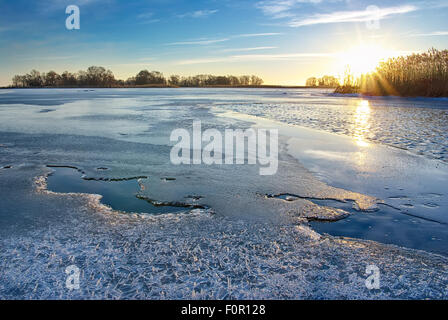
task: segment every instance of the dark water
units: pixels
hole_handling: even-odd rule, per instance
[[[410,215],[402,210],[379,204],[379,210],[372,212],[362,212],[354,210],[351,202],[342,202],[331,200],[320,200],[312,199],[313,202],[319,205],[342,209],[350,213],[350,217],[334,222],[325,222],[315,221],[309,222],[313,229],[322,234],[326,233],[332,235],[371,240],[383,243],[390,244],[448,255],[448,225],[427,219]],[[101,202],[116,210],[125,212],[155,214],[174,213],[188,210],[188,208],[172,206],[156,206],[145,200],[137,198],[140,189],[137,179],[118,181],[103,181],[83,179],[80,172],[72,168],[51,168],[55,171],[48,177],[48,189],[55,192],[64,193],[80,193],[99,194],[103,196]]]
[[[333,200],[321,200],[311,199],[311,201],[319,205],[342,209],[352,214],[346,218],[335,222],[327,222],[315,221],[309,222],[313,229],[322,234],[326,233],[332,235],[371,240],[388,244],[393,244],[404,247],[417,249],[448,255],[448,225],[420,217],[413,216],[401,210],[385,205],[379,205],[379,210],[372,212],[361,212],[353,209],[351,201],[345,203]],[[189,209],[183,207],[167,206],[156,206],[142,199],[137,198],[140,189],[137,179],[122,181],[103,181],[82,179],[80,171],[70,168],[51,168],[55,171],[48,178],[48,189],[55,192],[64,193],[82,193],[99,194],[103,196],[101,202],[116,210],[126,212],[156,214],[183,212]]]
[[[325,233],[335,236],[340,236],[371,240],[388,244],[393,244],[404,247],[418,249],[446,255],[448,256],[448,225],[443,223],[423,218],[410,215],[400,209],[396,209],[385,205],[379,205],[379,210],[374,212],[360,212],[353,209],[351,203],[346,203],[330,200],[311,200],[320,205],[343,209],[351,214],[349,217],[335,222],[320,222],[314,221],[310,223],[313,229],[320,233]]]
[[[81,173],[75,169],[69,168],[51,168],[55,171],[48,177],[47,186],[50,191],[61,193],[81,193],[98,194],[103,196],[101,202],[111,207],[112,209],[130,213],[142,213],[155,214],[174,213],[188,210],[188,208],[171,206],[155,206],[147,201],[136,197],[140,189],[137,179],[122,181],[105,181],[89,180],[83,179]]]

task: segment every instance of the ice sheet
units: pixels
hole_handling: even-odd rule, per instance
[[[307,226],[307,218],[326,219],[334,217],[336,210],[314,202],[320,199],[351,200],[358,209],[369,210],[377,205],[377,195],[355,191],[349,186],[341,187],[317,178],[288,149],[294,134],[282,133],[278,174],[271,177],[258,175],[258,166],[205,166],[175,167],[169,161],[169,134],[173,128],[188,128],[194,119],[201,119],[205,128],[246,128],[257,123],[253,119],[216,115],[213,104],[297,99],[315,93],[292,92],[290,97],[277,90],[94,90],[13,90],[0,98],[0,234],[0,298],[7,298],[348,298],[447,298],[447,258],[429,253],[366,241],[342,239],[319,235]],[[153,216],[118,213],[102,205],[100,195],[58,194],[47,191],[42,179],[51,171],[48,165],[71,166],[81,169],[87,177],[107,179],[147,176],[144,187],[146,197],[163,202],[196,202],[212,208],[214,212],[195,209],[190,213]],[[80,291],[69,291],[65,286],[65,267],[76,264],[82,271]],[[381,270],[381,290],[369,291],[364,284],[367,264],[376,264]],[[289,202],[268,195],[294,194],[298,198]]]

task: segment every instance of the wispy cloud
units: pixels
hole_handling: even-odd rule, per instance
[[[448,31],[434,31],[434,32],[418,34],[413,35],[411,36],[420,37],[424,37],[429,36],[427,37],[436,36],[448,36]]]
[[[182,14],[176,15],[180,18],[202,18],[207,17],[214,14],[218,12],[219,11],[215,9],[213,10],[199,10]]]
[[[277,47],[270,46],[267,46],[263,47],[259,47],[241,48],[232,48],[220,50],[222,52],[245,52],[254,51],[267,50],[276,49]]]
[[[229,38],[223,38],[219,39],[201,39],[188,41],[184,41],[168,43],[165,45],[207,45],[224,42],[229,40]]]
[[[335,12],[328,14],[316,14],[309,18],[301,19],[293,19],[287,24],[292,27],[298,27],[321,24],[339,23],[354,22],[362,22],[376,20],[381,20],[396,15],[412,12],[417,10],[418,8],[412,5],[405,5],[401,6],[384,8],[379,8],[375,10],[371,9],[368,9],[360,11],[341,11]]]
[[[154,13],[152,12],[143,12],[145,13],[141,13],[137,15],[137,18],[140,19],[149,19],[153,17],[154,15]]]
[[[154,18],[154,13],[152,12],[144,12],[146,13],[142,13],[138,15],[137,14],[137,19],[141,21],[139,22],[142,24],[146,24],[155,23],[160,21],[160,19]]]
[[[361,22],[386,19],[392,16],[406,13],[418,10],[417,6],[411,5],[405,5],[373,9],[368,7],[364,10],[346,11],[338,11],[322,14],[318,13],[307,17],[298,17],[297,9],[300,5],[309,4],[318,4],[324,2],[324,0],[280,0],[278,1],[268,0],[257,2],[256,7],[262,10],[263,13],[268,16],[275,19],[287,18],[290,20],[286,24],[291,27],[298,27],[321,24],[356,22]],[[344,0],[333,0],[331,2],[341,2]]]
[[[250,34],[242,34],[231,36],[234,38],[254,37],[258,37],[271,36],[280,35],[283,33],[252,33]]]
[[[261,37],[272,36],[280,35],[283,33],[248,33],[246,34],[238,34],[225,37],[226,38],[212,39],[204,38],[191,40],[183,41],[168,43],[165,45],[209,45],[228,41],[232,39],[241,38],[257,37]]]
[[[295,7],[300,4],[317,4],[322,2],[322,0],[264,0],[266,1],[261,1],[256,4],[256,7],[260,9],[266,15],[272,18],[276,19],[287,18],[291,18],[295,15],[290,11]]]
[[[256,4],[256,7],[262,10],[263,13],[274,18],[280,18],[291,17],[292,15],[288,11],[292,8],[295,3],[295,1],[289,0],[285,0],[283,1],[262,1]]]
[[[446,0],[435,0],[429,1],[427,0],[422,3],[423,6],[424,4],[425,8],[430,8],[435,9],[440,8],[444,8],[448,7],[448,4]]]
[[[333,57],[336,55],[332,53],[291,53],[289,54],[257,54],[239,55],[235,55],[223,57],[194,59],[177,61],[175,64],[181,65],[204,64],[209,63],[228,62],[265,61],[270,61],[293,60],[297,60],[305,58],[312,58]]]

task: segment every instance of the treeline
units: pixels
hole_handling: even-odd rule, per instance
[[[237,77],[238,76],[225,76],[203,75],[199,75],[187,77],[182,77],[175,75],[171,75],[168,81],[169,85],[184,87],[191,87],[214,86],[259,86],[263,84],[263,80],[259,77],[254,75],[251,76],[245,75]]]
[[[340,85],[339,81],[336,77],[332,76],[328,76],[326,75],[320,78],[312,77],[311,77],[306,80],[306,86],[311,87],[325,87],[334,88],[339,86]]]
[[[359,93],[369,95],[386,95],[409,96],[448,97],[448,50],[441,50],[431,49],[424,53],[392,58],[380,63],[375,72],[365,74],[356,79],[350,74],[346,75],[343,85],[336,89],[336,93]]]
[[[176,75],[172,75],[167,79],[161,72],[153,71],[143,70],[133,77],[123,80],[115,79],[113,72],[102,67],[92,66],[85,71],[80,71],[76,73],[71,73],[66,71],[61,74],[51,71],[44,73],[34,70],[24,75],[17,75],[12,78],[12,87],[23,88],[54,87],[126,87],[155,86],[162,87],[166,86],[177,87],[194,87],[217,86],[259,86],[263,84],[263,80],[257,76],[252,75],[236,76],[229,75],[227,76],[202,75],[191,76],[185,77]]]
[[[111,71],[101,67],[92,66],[87,69],[87,71],[80,71],[77,73],[71,73],[67,71],[64,72],[60,75],[54,71],[50,71],[46,73],[42,73],[38,71],[34,70],[24,75],[15,75],[12,80],[13,87],[20,87],[24,88],[33,87],[67,87],[84,86],[107,87],[111,87],[117,84],[118,82]]]

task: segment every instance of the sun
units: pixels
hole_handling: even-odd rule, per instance
[[[381,61],[385,60],[392,55],[390,51],[386,50],[379,45],[371,44],[367,44],[350,48],[350,49],[344,52],[340,53],[338,62],[339,68],[343,68],[345,73],[346,68],[349,67],[351,74],[357,77],[363,74],[368,73],[374,71]]]

